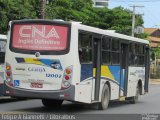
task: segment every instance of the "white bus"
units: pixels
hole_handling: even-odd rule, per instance
[[[3,95],[3,86],[4,82],[5,70],[4,62],[5,56],[5,52],[7,39],[6,35],[4,35],[0,34],[0,96]]]
[[[49,107],[57,107],[61,105],[64,100],[73,101],[91,104],[97,103],[97,109],[106,109],[110,100],[128,100],[134,104],[137,100],[139,95],[142,95],[148,92],[149,70],[149,42],[145,40],[132,37],[88,26],[80,24],[79,22],[69,22],[45,20],[17,20],[9,22],[10,29],[8,33],[8,37],[6,57],[5,61],[6,65],[6,79],[5,83],[6,87],[6,94],[16,97],[34,98],[41,99],[44,106]]]

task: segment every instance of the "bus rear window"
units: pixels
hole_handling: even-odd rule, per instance
[[[66,49],[67,47],[68,31],[68,27],[66,26],[55,25],[43,24],[14,24],[13,28],[12,29],[12,40],[11,47],[15,49],[25,50],[42,51],[62,51]]]

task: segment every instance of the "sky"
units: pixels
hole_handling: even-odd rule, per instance
[[[133,10],[133,8],[129,6],[137,5],[140,6],[145,6],[143,7],[139,7],[141,8],[136,7],[136,13],[139,14],[145,14],[143,15],[144,25],[142,25],[146,28],[160,28],[160,0],[109,0],[109,8],[113,8],[119,6],[121,6],[128,9]]]

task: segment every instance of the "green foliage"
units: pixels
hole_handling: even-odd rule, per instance
[[[30,19],[37,18],[36,12],[34,6],[30,3],[32,3],[31,0],[0,0],[0,22],[1,20],[0,27],[0,33],[2,33],[6,34],[6,30],[8,22],[11,20],[27,19]]]
[[[62,19],[66,21],[79,21],[87,25],[100,28],[103,29],[116,30],[116,32],[121,33],[128,35],[132,34],[131,33],[131,26],[132,22],[131,11],[127,10],[122,7],[118,7],[113,9],[103,8],[96,8],[92,6],[92,0],[49,0],[49,3],[46,5],[45,10],[45,18],[48,19]],[[6,28],[8,21],[18,19],[35,19],[40,17],[40,5],[42,1],[40,0],[0,0],[0,22],[1,20],[0,27],[0,33],[6,33]],[[136,25],[140,26],[143,24],[143,20],[141,16],[137,16],[136,21]],[[140,34],[142,35],[137,35],[137,37],[145,38],[147,36],[144,34]]]
[[[157,48],[152,48],[152,51],[154,51],[156,57],[160,58],[160,48],[159,47]]]
[[[160,48],[154,48],[153,51],[157,53],[160,53]]]
[[[143,34],[136,35],[134,36],[142,39],[146,39],[148,36],[148,34],[146,33],[141,33]]]

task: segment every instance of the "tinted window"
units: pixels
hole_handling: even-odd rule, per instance
[[[145,62],[144,58],[145,58],[144,52],[145,54],[144,46],[140,44],[135,44],[131,43],[130,45],[129,52],[129,64],[133,66],[144,66]]]
[[[118,40],[114,40],[113,38],[112,43],[112,50],[114,51],[118,51],[119,49],[119,41]]]
[[[144,60],[144,56],[139,56],[139,63],[137,64],[142,65],[144,65],[145,61]]]
[[[112,51],[111,55],[112,53],[111,60],[111,61],[113,65],[117,65],[120,64],[120,43],[118,39],[114,38],[112,40]]]
[[[129,64],[131,65],[135,65],[135,58],[136,60],[135,51],[135,45],[133,43],[129,45]]]
[[[111,62],[111,57],[110,52],[104,51],[102,51],[102,63],[105,64],[110,64]]]
[[[120,63],[120,46],[119,48],[120,44],[118,43],[120,43],[118,39],[113,38],[109,37],[107,37],[107,36],[103,38],[102,41],[102,64],[106,64],[111,65],[111,64],[115,65],[119,65]]]
[[[79,34],[80,36],[79,35],[80,39],[80,46],[83,47],[91,47],[91,43],[92,35],[82,33]]]
[[[80,54],[80,61],[83,63],[87,63],[92,61],[92,51],[93,50],[89,49],[82,48],[82,52]]]
[[[102,49],[107,50],[109,50],[111,45],[110,42],[111,44],[111,39],[108,37],[104,37],[102,40]]]
[[[136,54],[144,54],[144,46],[139,44],[136,44],[135,47]]]
[[[120,62],[120,53],[114,53],[113,51],[112,56],[112,64],[119,64]]]
[[[80,62],[83,63],[87,63],[92,62],[92,35],[88,33],[81,33],[80,31],[79,36],[79,54]]]

